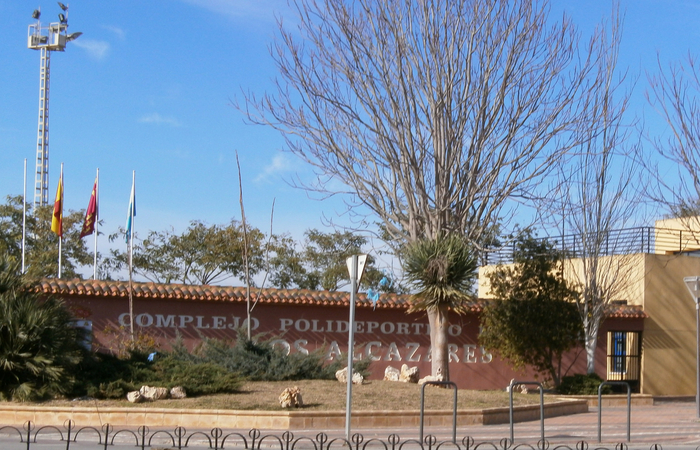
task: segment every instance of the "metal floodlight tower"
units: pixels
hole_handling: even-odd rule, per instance
[[[52,51],[65,51],[66,44],[80,36],[81,32],[67,34],[68,22],[67,24],[68,6],[59,2],[58,4],[62,11],[58,16],[59,21],[50,23],[43,27],[39,19],[41,13],[40,9],[35,10],[31,16],[37,21],[30,25],[28,31],[28,49],[40,50],[40,87],[38,121],[36,169],[35,180],[34,207],[49,204],[49,97],[50,75],[50,55]]]

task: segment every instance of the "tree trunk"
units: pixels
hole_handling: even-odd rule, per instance
[[[592,335],[587,335],[586,338],[585,347],[587,362],[587,374],[591,374],[595,373],[595,353],[597,345],[597,333],[593,333]]]
[[[448,324],[448,307],[445,305],[439,305],[435,307],[428,308],[427,313],[430,326],[432,369],[431,375],[438,378],[443,381],[449,381],[449,361],[447,332]]]

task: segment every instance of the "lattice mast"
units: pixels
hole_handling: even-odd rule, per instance
[[[58,16],[59,20],[43,27],[39,19],[41,14],[40,9],[35,10],[31,17],[37,21],[29,26],[28,35],[28,49],[40,50],[40,87],[38,120],[34,207],[45,205],[49,203],[49,104],[50,78],[50,57],[52,51],[65,51],[66,44],[80,36],[82,32],[67,34],[68,24],[67,20],[68,6],[59,2],[58,4],[62,11]]]

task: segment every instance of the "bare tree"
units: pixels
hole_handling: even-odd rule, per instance
[[[657,137],[652,139],[654,146],[660,155],[670,163],[671,171],[666,165],[662,168],[654,167],[656,189],[652,192],[653,200],[666,207],[671,216],[687,220],[686,226],[697,228],[700,224],[698,218],[700,214],[700,174],[697,169],[700,165],[700,74],[697,58],[689,54],[686,61],[670,64],[665,70],[659,57],[659,73],[648,77],[650,89],[647,93],[647,99],[665,121],[669,129],[667,137]]]
[[[458,233],[476,245],[502,215],[508,199],[528,198],[557,160],[576,144],[581,100],[589,86],[588,74],[599,55],[578,49],[578,34],[567,16],[552,23],[547,0],[360,0],[353,2],[329,0],[294,1],[299,17],[298,30],[287,30],[280,21],[280,34],[271,51],[280,72],[276,92],[260,96],[247,94],[242,106],[251,122],[271,126],[284,133],[287,149],[315,167],[318,177],[304,188],[331,194],[346,193],[352,213],[376,215],[387,234],[401,244],[436,238],[442,234]],[[448,380],[446,346],[433,346],[433,375],[439,366]],[[438,314],[437,307],[427,310],[429,316]]]
[[[548,205],[540,210],[553,211],[554,225],[562,235],[568,234],[571,239],[562,238],[566,253],[567,276],[581,293],[576,301],[583,326],[588,373],[595,373],[595,353],[600,325],[604,320],[611,301],[624,299],[633,277],[636,260],[630,253],[629,235],[619,233],[632,223],[641,200],[641,173],[636,142],[632,142],[634,125],[627,117],[631,89],[626,89],[627,74],[616,71],[621,29],[621,19],[616,5],[609,25],[603,24],[599,30],[598,48],[591,51],[603,56],[597,60],[596,70],[591,72],[593,89],[589,89],[584,108],[585,114],[580,128],[582,144],[560,161],[555,194],[549,196]]]

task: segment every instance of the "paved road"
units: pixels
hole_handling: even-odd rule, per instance
[[[633,406],[631,417],[631,440],[627,443],[627,415],[625,407],[605,407],[602,412],[602,440],[598,445],[598,410],[593,408],[589,413],[545,419],[545,436],[551,450],[558,447],[575,449],[580,441],[585,441],[590,450],[601,448],[615,449],[617,444],[624,443],[629,450],[648,450],[658,443],[666,450],[700,450],[700,422],[694,402],[666,402],[651,406]],[[61,442],[57,433],[43,433],[37,444],[31,443],[28,449],[26,442],[20,441],[16,433],[6,430],[0,432],[0,450],[65,450],[67,443]],[[457,442],[463,450],[462,438],[469,436],[477,443],[489,442],[502,449],[501,440],[510,436],[510,425],[495,425],[459,427],[457,431]],[[387,430],[383,429],[352,429],[350,433],[361,433],[365,441],[374,438],[387,442],[387,437],[394,432],[402,438],[399,444],[408,439],[418,440],[420,430],[413,428]],[[524,444],[537,447],[541,431],[539,420],[514,424],[515,445]],[[114,445],[106,448],[117,450],[138,447],[133,435],[125,433],[118,435]],[[104,449],[104,444],[100,445],[94,437],[83,441],[83,435],[76,443],[70,442],[70,449],[79,450]],[[451,441],[452,429],[425,427],[424,435],[436,435],[439,441]],[[207,440],[203,440],[201,435],[192,440],[187,448],[192,449],[210,448]],[[319,430],[294,430],[294,439],[304,436],[313,439],[319,434]],[[177,448],[164,440],[152,442],[151,449]],[[326,431],[330,439],[344,437],[344,430]],[[306,439],[295,443],[294,449],[313,448]],[[229,440],[224,447],[243,449],[244,445]],[[273,448],[271,439],[266,439],[260,448]],[[237,431],[248,437],[248,430],[228,430],[224,430],[225,434]],[[263,431],[263,434],[282,435],[282,431]],[[419,445],[411,444],[402,449],[417,449]],[[491,450],[495,447],[480,445],[478,449]],[[440,449],[453,449],[452,444]],[[336,444],[333,449],[342,447]]]

